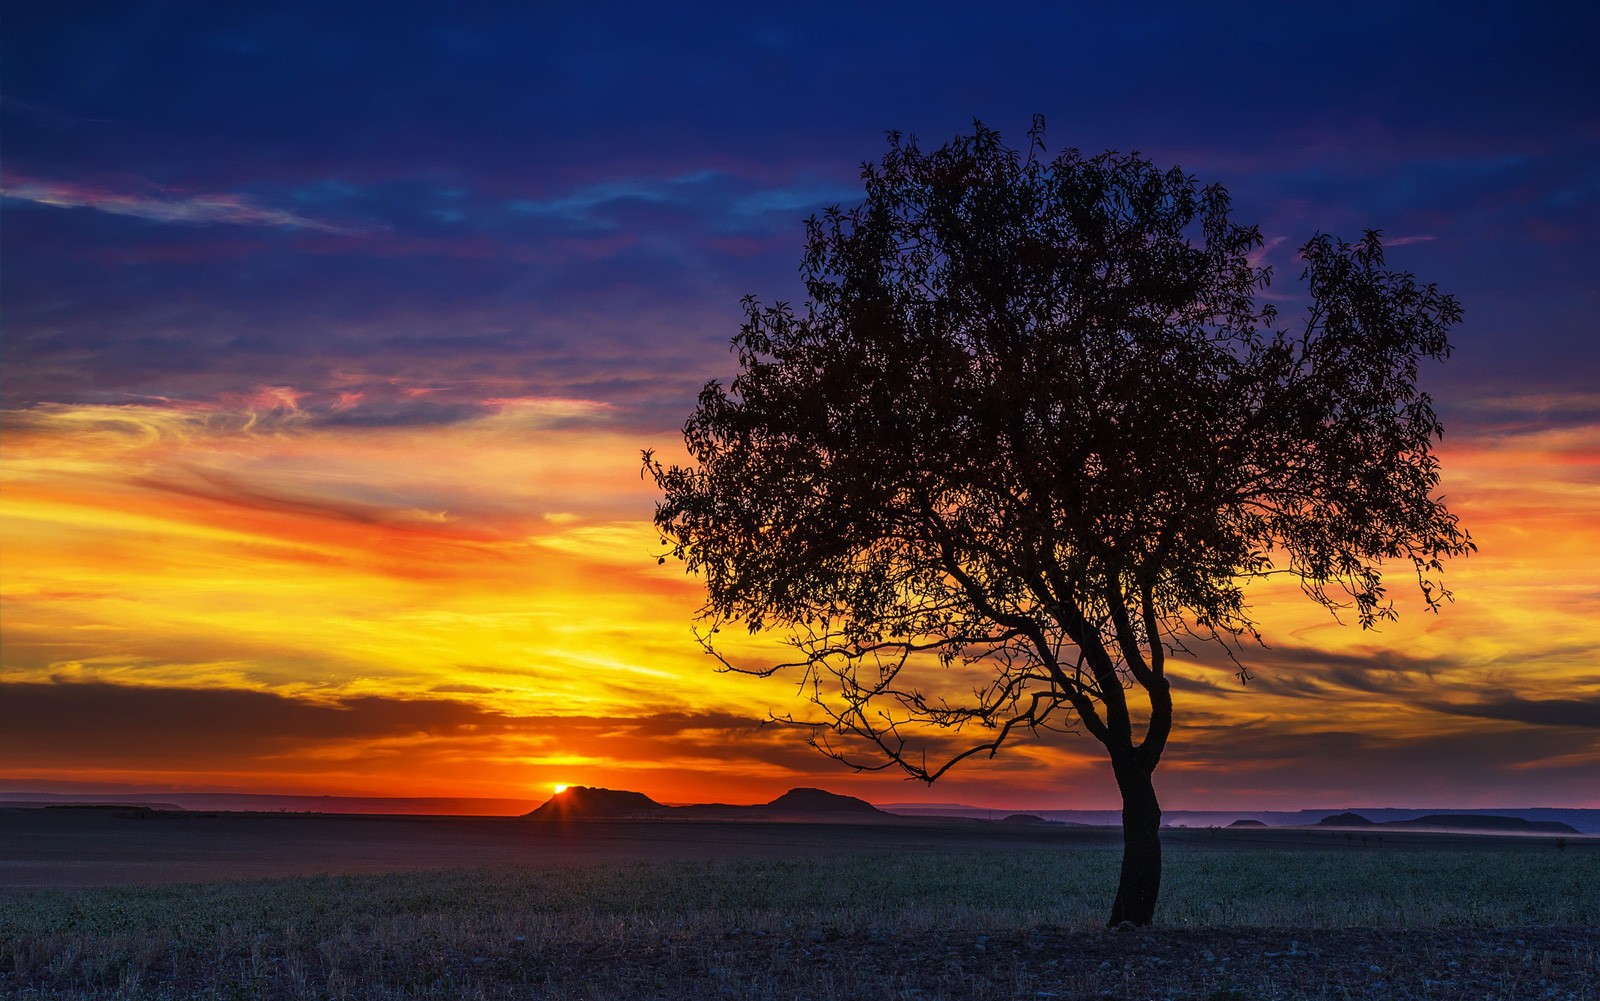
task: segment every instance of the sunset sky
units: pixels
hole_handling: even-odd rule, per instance
[[[1462,20],[1455,4],[1164,6],[1094,14],[1070,4],[769,5],[78,3],[15,0],[4,9],[0,118],[4,198],[0,211],[0,629],[0,791],[203,791],[545,799],[556,782],[640,790],[662,801],[764,802],[794,785],[817,785],[874,799],[1062,809],[1113,807],[1117,791],[1093,738],[1060,736],[961,767],[932,788],[843,770],[760,719],[794,704],[793,682],[717,675],[689,632],[702,587],[671,562],[660,567],[640,449],[681,456],[679,429],[704,381],[732,376],[740,296],[796,300],[804,217],[859,196],[859,168],[896,128],[937,146],[980,119],[1020,145],[1032,113],[1046,115],[1050,148],[1132,149],[1230,188],[1238,221],[1260,223],[1284,322],[1303,305],[1294,250],[1314,232],[1384,231],[1390,262],[1460,297],[1466,309],[1453,359],[1422,374],[1444,420],[1444,493],[1481,550],[1447,569],[1459,600],[1435,618],[1395,574],[1399,622],[1373,634],[1336,622],[1293,590],[1255,591],[1266,647],[1244,652],[1255,679],[1242,687],[1225,661],[1175,664],[1178,724],[1155,783],[1169,808],[1600,806],[1600,63],[1600,7],[1552,2]],[[776,642],[747,641],[740,656],[778,656]]]

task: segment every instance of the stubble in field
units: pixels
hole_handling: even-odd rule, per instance
[[[781,860],[677,861],[551,869],[524,868],[232,882],[200,885],[13,893],[5,901],[0,987],[14,997],[555,998],[1207,998],[1390,997],[1593,998],[1600,978],[1600,854],[1593,851],[1178,851],[1171,858],[1158,929],[1116,932],[1100,927],[1118,858],[1115,852],[1013,848],[994,851],[936,851]]]

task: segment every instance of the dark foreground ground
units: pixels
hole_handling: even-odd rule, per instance
[[[1264,999],[1269,998],[1600,999],[1600,838],[1525,838],[1283,830],[1170,830],[1160,926],[1145,931],[1099,927],[1116,876],[1118,831],[924,820],[868,824],[603,821],[537,825],[512,819],[149,813],[107,810],[0,810],[0,998],[898,998]]]
[[[1368,930],[1167,929],[1123,932],[1037,928],[1022,934],[925,933],[913,937],[837,935],[811,928],[789,936],[705,943],[672,940],[541,956],[531,962],[506,961],[480,981],[514,998],[528,981],[549,977],[531,996],[558,998],[773,998],[1178,999],[1229,1001],[1314,998],[1429,999],[1591,999],[1597,997],[1599,936],[1593,929],[1382,933]],[[463,967],[460,975],[470,979],[475,968]]]

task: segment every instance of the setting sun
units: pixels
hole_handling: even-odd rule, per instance
[[[564,784],[555,784],[553,787],[554,793],[557,795],[564,793],[568,788],[568,786]]]

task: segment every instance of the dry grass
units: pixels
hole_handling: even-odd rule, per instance
[[[1250,997],[1319,996],[1277,992],[1268,973],[1307,942],[1341,942],[1342,929],[1367,929],[1381,948],[1396,937],[1430,952],[1417,961],[1447,966],[1464,949],[1505,965],[1508,948],[1531,979],[1503,996],[1543,997],[1528,986],[1567,973],[1590,977],[1600,916],[1600,852],[1170,851],[1158,931],[1117,937],[1100,929],[1119,859],[1115,852],[1012,850],[845,856],[834,859],[655,863],[555,870],[490,870],[234,882],[192,886],[14,893],[0,899],[0,995],[19,998],[202,997],[206,998],[711,997],[1080,997],[1123,996],[1138,971],[1145,989],[1185,998],[1252,987]],[[1242,975],[1245,956],[1217,959],[1218,951],[1235,952],[1247,941],[1257,980]],[[1383,971],[1375,961],[1351,970],[1368,977]],[[1186,956],[1213,973],[1181,971]]]

